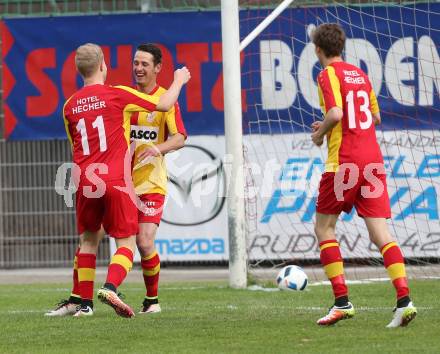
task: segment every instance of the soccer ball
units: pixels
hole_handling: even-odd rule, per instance
[[[297,290],[301,291],[305,289],[307,285],[308,281],[307,275],[302,268],[294,265],[290,265],[285,267],[280,270],[276,279],[278,286],[282,290]]]

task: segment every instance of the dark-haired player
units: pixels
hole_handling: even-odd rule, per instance
[[[318,90],[324,121],[312,123],[312,140],[319,147],[327,136],[328,156],[320,183],[316,209],[316,217],[315,232],[319,241],[321,262],[332,285],[335,301],[327,315],[317,321],[318,325],[331,325],[343,319],[354,317],[354,306],[349,302],[347,288],[344,277],[343,263],[338,242],[335,237],[335,228],[338,217],[342,211],[349,212],[355,207],[359,216],[364,219],[371,240],[379,249],[383,257],[384,263],[397,294],[397,303],[393,318],[387,327],[406,326],[418,313],[410,300],[403,255],[398,245],[389,233],[386,220],[391,217],[390,201],[388,195],[382,154],[376,139],[375,126],[381,122],[377,100],[367,75],[359,68],[343,61],[342,54],[345,42],[345,33],[338,24],[321,24],[314,32],[312,36],[316,54],[323,68],[318,77]]]
[[[136,193],[144,204],[144,209],[138,212],[139,232],[136,239],[138,249],[140,254],[146,293],[140,314],[156,313],[161,311],[158,299],[158,289],[160,266],[160,260],[154,244],[156,234],[162,215],[165,196],[167,192],[167,172],[164,157],[166,153],[179,149],[184,146],[186,135],[178,102],[167,112],[140,113],[131,115],[131,133],[136,145],[133,166],[133,180]],[[160,48],[153,44],[142,44],[137,47],[133,62],[133,74],[138,91],[160,98],[167,90],[157,84],[157,77],[162,67],[162,54]]]

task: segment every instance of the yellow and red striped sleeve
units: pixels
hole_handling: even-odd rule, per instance
[[[326,114],[331,108],[336,107],[343,108],[342,101],[342,97],[340,89],[340,83],[338,78],[336,75],[335,70],[332,66],[328,66],[325,70],[321,71],[318,77],[318,91],[320,98],[320,103],[322,104],[322,108],[324,108],[323,113]]]
[[[159,97],[145,94],[138,91],[132,88],[125,86],[116,86],[114,87],[121,90],[119,96],[123,103],[125,112],[152,112],[156,110],[156,107],[159,101]]]
[[[176,102],[174,106],[167,112],[166,113],[166,117],[165,117],[168,130],[171,136],[172,135],[178,133],[182,134],[185,138],[186,140],[187,134],[183,122],[180,109],[179,104]]]
[[[373,89],[374,88],[371,88],[370,95],[370,110],[372,114],[376,114],[380,111],[376,95]]]
[[[319,102],[321,109],[322,113],[325,114],[326,112],[324,100],[321,88],[318,79],[318,90]]]
[[[68,104],[73,96],[73,95],[67,99],[63,107],[63,119],[67,137],[71,145],[71,146],[73,150],[73,142],[71,134],[69,127],[69,123],[66,117],[66,108],[68,105]]]

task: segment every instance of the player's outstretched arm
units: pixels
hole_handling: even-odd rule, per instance
[[[156,107],[156,110],[166,112],[170,110],[173,106],[177,100],[180,93],[182,87],[188,82],[191,77],[189,70],[185,67],[180,68],[182,69],[177,69],[174,73],[174,80],[167,92],[163,94],[160,98],[159,102]]]

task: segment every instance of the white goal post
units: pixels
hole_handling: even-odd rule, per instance
[[[242,125],[241,82],[239,40],[239,11],[238,0],[223,0],[221,7],[222,41],[224,93],[224,102],[226,149],[226,154],[229,158],[229,164],[225,160],[225,165],[231,173],[228,173],[227,203],[228,213],[229,253],[229,285],[234,288],[244,288],[247,284],[247,257],[245,227],[244,173],[243,168],[244,161],[243,156]]]
[[[241,85],[240,52],[250,43],[278,16],[291,4],[294,0],[285,0],[273,10],[271,14],[267,17],[240,43],[239,18],[239,5],[238,0],[222,0],[221,7],[222,42],[223,60],[224,104],[226,157],[225,165],[230,170],[227,195],[228,217],[229,249],[229,285],[234,288],[245,288],[247,284],[247,255],[245,227],[244,169],[242,118]]]

